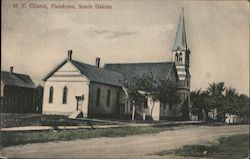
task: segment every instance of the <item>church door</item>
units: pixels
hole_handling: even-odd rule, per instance
[[[76,110],[79,111],[77,110],[82,110],[83,100],[84,100],[84,96],[83,95],[81,96],[76,96],[76,104],[77,102]]]

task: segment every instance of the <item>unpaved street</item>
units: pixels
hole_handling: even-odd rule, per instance
[[[99,138],[84,140],[68,141],[52,142],[46,143],[30,144],[19,146],[8,147],[1,150],[4,156],[12,158],[20,157],[23,158],[89,158],[147,158],[161,158],[160,156],[152,155],[156,152],[163,150],[175,148],[187,144],[207,143],[208,142],[214,140],[219,137],[237,134],[249,133],[249,129],[248,125],[239,125],[237,126],[211,126],[189,127],[161,132],[162,133],[141,135],[113,138]],[[164,156],[163,158],[173,158],[173,156]]]

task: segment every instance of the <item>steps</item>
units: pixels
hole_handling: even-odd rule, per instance
[[[73,112],[73,113],[68,116],[68,118],[73,119],[74,119],[78,117],[82,117],[83,115],[82,111],[80,110],[76,111]]]

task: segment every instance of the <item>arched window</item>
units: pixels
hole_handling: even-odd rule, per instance
[[[65,86],[63,90],[63,98],[62,103],[65,104],[67,103],[67,94],[68,90],[66,86]]]
[[[100,93],[100,88],[97,88],[97,92],[96,101],[96,106],[100,106],[100,95],[101,91]]]
[[[176,51],[175,57],[175,61],[176,61],[180,60],[178,58],[178,53]]]
[[[182,53],[180,53],[179,56],[179,61],[182,62]]]
[[[107,99],[106,104],[109,108],[110,104],[110,99],[111,91],[109,89],[107,92]]]
[[[49,103],[53,103],[53,94],[54,90],[52,86],[51,85],[49,92]]]

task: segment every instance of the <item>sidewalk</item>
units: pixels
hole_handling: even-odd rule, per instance
[[[183,125],[197,124],[201,124],[204,122],[200,121],[182,121],[178,122],[174,122],[156,123],[149,123],[151,124],[143,123],[128,123],[120,125],[102,125],[84,126],[59,126],[55,127],[51,126],[25,126],[19,127],[1,128],[2,133],[3,132],[16,131],[35,131],[52,130],[68,130],[85,129],[98,129],[111,128],[128,127],[136,127],[153,126],[166,126]]]

